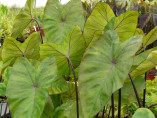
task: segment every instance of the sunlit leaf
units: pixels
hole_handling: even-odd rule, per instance
[[[137,109],[133,116],[133,118],[155,118],[154,114],[152,113],[153,112],[146,108],[140,108],[138,109]]]

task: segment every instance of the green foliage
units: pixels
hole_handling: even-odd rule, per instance
[[[142,36],[138,36],[132,37],[124,42],[120,44],[120,39],[115,31],[108,31],[87,50],[81,63],[79,73],[79,85],[80,99],[83,112],[85,117],[89,118],[93,116],[106,105],[112,93],[113,93],[117,90],[122,87],[124,82],[131,67],[133,60],[133,58],[136,52],[140,46],[142,42]]]
[[[11,111],[12,115],[12,117],[14,117],[21,118],[19,117],[28,118],[39,118],[41,115],[44,109],[45,103],[48,97],[49,88],[50,88],[52,80],[56,77],[57,73],[57,68],[55,58],[46,58],[42,61],[38,67],[39,68],[36,68],[26,59],[22,57],[20,58],[18,58],[18,59],[13,66],[11,74],[9,78],[9,79],[7,87],[7,95],[9,103],[9,107]],[[19,103],[20,101],[20,105]]]
[[[44,27],[46,35],[47,41],[50,42],[58,44],[62,44],[62,43],[66,37],[69,31],[73,29],[77,25],[83,29],[84,22],[84,18],[82,5],[80,0],[72,0],[68,3],[65,5],[61,5],[59,2],[59,0],[48,0],[47,4],[45,8],[43,22]]]
[[[137,110],[133,116],[133,118],[155,118],[154,114],[148,109],[144,108],[141,108]]]

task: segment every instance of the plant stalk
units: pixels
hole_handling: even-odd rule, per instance
[[[112,118],[114,118],[114,94],[112,94],[111,99],[112,112]]]
[[[157,104],[154,104],[150,106],[149,105],[148,109],[153,108],[151,107],[157,106]]]
[[[108,117],[109,118],[110,117],[111,107],[110,105],[110,107]]]
[[[69,57],[67,57],[67,58],[70,63],[73,73],[75,84],[76,98],[76,102],[77,114],[77,118],[79,118],[79,107],[78,98],[78,94],[77,81],[74,69],[73,65]]]
[[[143,92],[143,107],[145,107],[145,102],[146,90],[146,86],[145,84],[145,88]],[[146,83],[147,71],[145,74],[145,83]]]
[[[121,89],[119,89],[119,93],[118,104],[118,118],[121,118]]]
[[[38,22],[34,17],[33,20],[37,23],[38,27],[39,27],[41,40],[42,44],[45,43],[43,41],[43,37],[41,32],[41,28]]]
[[[105,108],[105,107],[104,105],[102,116],[102,118],[104,118]]]
[[[6,116],[8,103],[7,101],[6,104],[4,115],[4,118],[7,118],[7,116]]]
[[[138,93],[136,89],[135,85],[131,76],[129,72],[128,74],[130,79],[133,86],[136,97],[139,107],[140,108],[141,108],[141,104],[139,98]]]

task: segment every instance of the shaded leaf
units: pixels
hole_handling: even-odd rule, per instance
[[[46,102],[44,110],[40,118],[53,118],[54,111],[55,111],[53,103],[50,96],[49,96]]]
[[[84,17],[82,5],[80,0],[72,0],[68,3],[65,5],[61,5],[59,1],[60,0],[48,0],[47,4],[45,8],[44,15],[43,23],[44,27],[44,29],[48,42],[52,42],[55,43],[60,44],[65,40],[68,33],[70,31],[77,25],[81,27],[81,29],[83,29],[84,21]]]
[[[83,112],[85,118],[90,118],[96,114],[105,106],[112,94],[113,93],[117,90],[122,87],[125,80],[131,67],[133,62],[133,58],[136,52],[140,46],[142,42],[142,36],[137,35],[137,36],[132,37],[126,41],[122,43],[120,43],[118,35],[115,31],[107,31],[104,35],[100,37],[100,39],[95,42],[86,52],[81,63],[79,73],[79,80],[78,78],[79,86],[80,100]]]
[[[86,47],[84,39],[82,35],[81,29],[78,26],[68,33],[68,34],[65,41],[64,41],[62,45],[59,44],[49,43],[48,42],[41,45],[40,48],[40,54],[41,58],[44,58],[48,56],[55,55],[56,57],[57,64],[58,68],[58,73],[61,75],[70,75],[71,71],[71,67],[68,59],[69,57],[75,69],[76,68],[79,66],[82,57],[84,53],[84,51]]]
[[[52,94],[60,94],[66,92],[68,90],[68,86],[66,82],[62,76],[58,76],[54,79],[53,80],[51,84],[51,90]]]
[[[155,118],[154,114],[152,113],[153,112],[146,108],[140,108],[138,109],[137,109],[133,116],[133,118]]]
[[[154,26],[157,26],[157,14],[153,14],[153,20]]]
[[[150,20],[151,16],[151,14],[150,13],[147,13],[143,14],[141,17],[140,15],[139,22],[139,28],[143,29]]]
[[[12,117],[23,118],[39,118],[41,115],[44,109],[45,103],[47,99],[49,90],[52,80],[56,77],[57,73],[57,69],[54,56],[53,58],[48,58],[44,59],[38,67],[39,68],[35,68],[27,59],[21,57],[17,60],[12,69],[11,75],[10,75],[7,87],[7,96],[9,103],[9,107],[11,111]]]
[[[17,38],[28,25],[32,20],[33,19],[32,15],[33,7],[33,1],[35,0],[27,0],[26,4],[25,5],[24,10],[22,9],[20,13],[16,16],[14,25],[13,26],[13,30],[12,37]]]
[[[6,38],[3,45],[2,54],[2,58],[3,62],[7,62],[9,60],[13,58],[22,57],[26,56],[27,58],[32,59],[38,59],[39,57],[39,45],[41,44],[40,37],[39,33],[36,32],[32,34],[24,41],[26,42],[22,43],[11,37]]]

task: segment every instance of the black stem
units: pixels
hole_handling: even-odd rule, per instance
[[[154,104],[150,106],[149,105],[148,109],[153,108],[151,107],[157,106],[157,104]]]
[[[128,105],[126,105],[127,107],[127,112],[128,118],[129,118],[129,112]]]
[[[136,97],[139,107],[140,108],[141,108],[141,104],[140,101],[137,90],[136,89],[135,85],[131,76],[129,72],[128,74],[130,79],[133,86]]]
[[[111,107],[110,105],[110,107],[108,117],[109,118],[110,117]]]
[[[112,118],[114,118],[114,94],[112,94],[111,99],[112,112]]]
[[[102,116],[102,118],[104,118],[105,108],[105,107],[104,105]]]
[[[118,118],[121,118],[121,89],[119,89],[119,93],[118,104]]]
[[[40,25],[39,25],[38,21],[34,18],[32,19],[37,23],[38,27],[39,27],[41,40],[41,41],[43,45],[43,38]]]
[[[145,103],[146,91],[146,83],[145,85],[145,90],[144,88],[143,95],[143,107],[145,107]],[[146,82],[147,73],[147,71],[145,74],[145,84]]]
[[[6,104],[4,115],[4,118],[7,118],[7,116],[6,116],[8,103],[7,101]]]
[[[95,117],[96,118],[98,118],[99,112],[98,112]]]
[[[68,62],[70,62],[73,73],[75,84],[76,98],[76,102],[77,114],[77,118],[79,118],[79,107],[78,98],[78,94],[77,81],[74,69],[73,65],[69,57],[66,58],[70,61]]]

